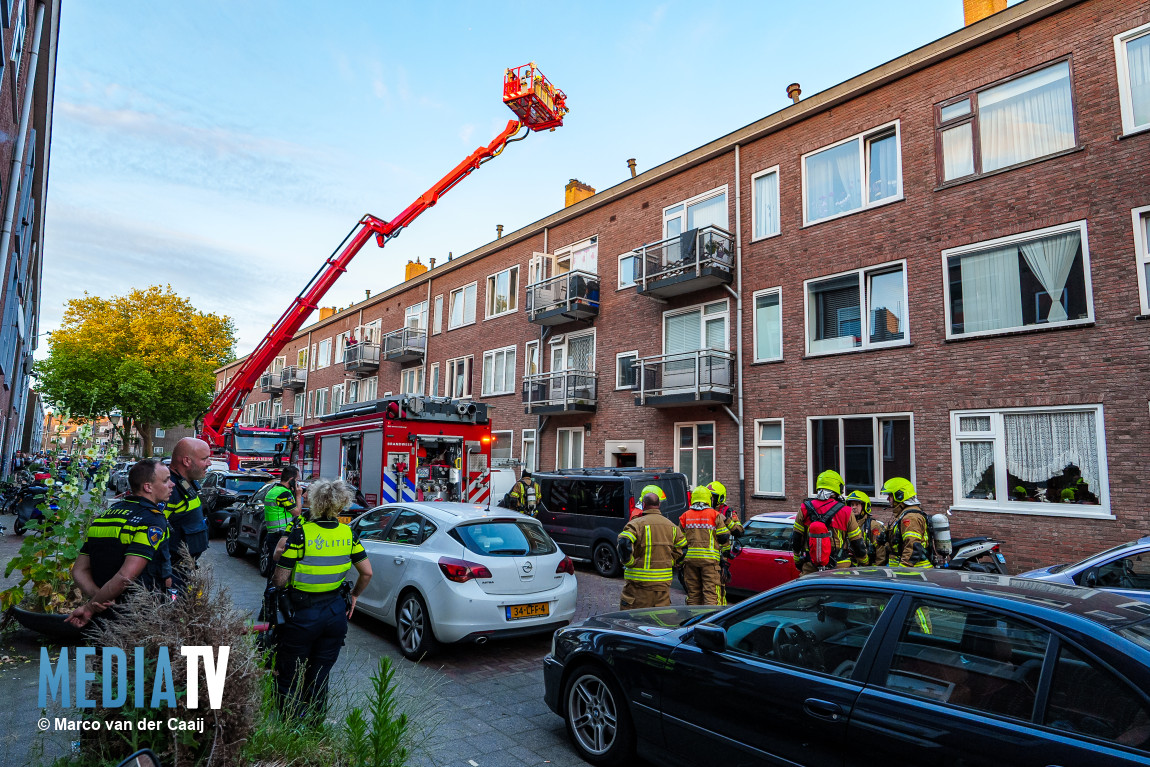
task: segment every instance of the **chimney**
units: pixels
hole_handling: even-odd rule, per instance
[[[636,177],[636,158],[631,158],[627,160],[628,169],[629,167],[631,177],[634,178]]]
[[[793,103],[798,103],[800,99],[801,93],[800,85],[797,83],[793,83],[787,86],[786,91],[787,95],[792,99]]]
[[[370,299],[371,295],[371,290],[369,289],[365,289],[365,300]]]
[[[319,307],[319,321],[322,321],[333,316],[337,311],[337,307]]]
[[[432,258],[429,258],[429,269],[434,269],[435,267],[436,260],[434,257],[430,257]]]
[[[963,0],[964,18],[965,26],[969,26],[989,16],[999,12],[1005,9],[1007,4],[1007,0]]]
[[[496,227],[497,235],[497,239],[502,238],[503,234],[503,228],[504,228],[502,224],[497,224]]]
[[[569,207],[577,203],[594,195],[596,189],[575,179],[571,179],[569,183],[565,186],[565,207]]]
[[[452,252],[449,252],[448,257],[448,262],[451,262],[453,257]]]
[[[418,258],[414,261],[408,260],[405,270],[405,281],[409,280],[427,271],[427,267],[419,262]]]

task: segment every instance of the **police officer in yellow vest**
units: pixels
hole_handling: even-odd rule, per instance
[[[170,471],[174,486],[165,509],[171,530],[171,536],[168,543],[173,569],[173,580],[177,586],[183,583],[183,564],[179,551],[181,544],[187,545],[189,555],[195,560],[209,547],[209,537],[208,526],[201,507],[197,482],[205,476],[211,464],[211,452],[207,442],[189,437],[180,440],[173,450]]]
[[[281,712],[291,715],[305,714],[315,725],[323,722],[330,671],[338,658],[356,602],[371,580],[372,572],[366,553],[349,526],[338,521],[338,516],[350,507],[354,498],[351,489],[340,480],[321,480],[309,486],[310,519],[293,527],[274,575],[274,586],[286,590],[286,599],[279,600],[287,613],[277,635],[276,682]],[[353,564],[359,573],[355,585],[345,597],[345,578]]]
[[[274,558],[280,538],[287,534],[293,520],[299,513],[298,486],[297,482],[299,471],[295,466],[285,466],[282,470],[278,481],[269,489],[264,498],[264,516],[266,532],[265,545]]]

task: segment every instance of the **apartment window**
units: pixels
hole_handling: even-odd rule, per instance
[[[1137,274],[1141,301],[1141,310],[1143,314],[1150,314],[1150,206],[1133,209],[1132,213],[1136,251]]]
[[[773,288],[768,290],[759,291],[754,294],[754,323],[753,327],[754,341],[754,362],[781,360],[783,355],[782,350],[781,297],[781,288]]]
[[[401,395],[407,394],[418,395],[422,394],[423,384],[423,367],[413,367],[401,371],[401,382],[400,391]]]
[[[12,47],[10,58],[14,65],[13,70],[14,82],[19,83],[22,56],[27,25],[27,3],[23,0],[18,0],[15,18]]]
[[[486,296],[486,318],[491,318],[517,311],[518,282],[519,267],[515,266],[487,277]]]
[[[937,110],[938,128],[938,143],[943,181],[995,171],[1076,147],[1075,126],[1069,61],[1062,62],[962,96],[939,105]]]
[[[472,356],[448,360],[447,365],[446,396],[453,398],[469,398],[471,394],[471,384],[473,360]]]
[[[307,346],[297,351],[297,360],[296,365],[299,370],[306,370],[308,365],[308,351]]]
[[[565,370],[584,371],[595,371],[595,332],[593,331],[555,336],[550,340],[550,372],[560,372]]]
[[[907,320],[907,291],[904,261],[805,282],[806,298],[808,354],[814,355],[839,352],[854,349],[899,345],[909,343]]]
[[[754,493],[760,495],[784,495],[783,455],[783,419],[761,419],[755,421],[755,439],[756,457],[754,483]]]
[[[1124,133],[1128,134],[1139,130],[1150,128],[1150,23],[1114,37],[1118,74],[1120,103]]]
[[[516,378],[516,347],[512,346],[485,352],[483,358],[482,392],[484,397],[514,393]]]
[[[1087,322],[1093,320],[1086,221],[1070,224],[943,251],[944,265],[947,271],[947,337],[963,337],[1034,326],[1065,325]]]
[[[513,448],[514,432],[510,430],[505,431],[492,431],[491,456],[492,465],[506,465],[513,459]]]
[[[450,305],[449,330],[475,323],[475,315],[477,282],[450,292]]]
[[[714,480],[715,454],[715,422],[701,423],[675,424],[676,440],[675,471],[685,474],[690,487],[708,484]]]
[[[164,453],[164,448],[161,446],[154,446],[153,449],[153,454],[157,456],[162,456]]]
[[[711,225],[728,231],[728,208],[725,186],[704,193],[672,206],[665,208],[663,212],[663,238],[668,239]],[[680,259],[678,243],[665,247],[663,257],[667,264]]]
[[[637,283],[640,275],[640,256],[631,252],[618,256],[618,289],[622,289],[632,287]]]
[[[444,301],[443,295],[437,295],[434,300],[433,330],[433,334],[438,334],[442,332],[443,311]]]
[[[307,391],[306,408],[306,418],[312,418],[314,413],[315,391]]]
[[[1107,465],[1105,456],[1102,405],[996,410],[956,411],[951,413],[952,452],[955,506],[963,508],[1042,513],[1075,513],[1083,515],[1105,515],[1109,512]]]
[[[308,369],[314,371],[316,368],[316,360],[318,356],[317,349],[317,344],[312,343],[309,360],[310,368]]]
[[[664,354],[676,354],[692,352],[704,349],[724,350],[728,348],[728,334],[727,330],[729,310],[728,302],[724,300],[700,306],[664,313],[664,336],[663,340]]]
[[[779,192],[779,178],[778,166],[752,175],[752,239],[756,240],[780,234]]]
[[[331,357],[332,339],[329,338],[319,342],[317,354],[317,361],[316,365],[317,369],[322,369],[328,367],[331,363]]]
[[[349,343],[349,339],[355,338],[352,330],[342,333],[335,336],[334,359],[336,365],[343,364],[346,358],[345,352]]]
[[[155,439],[163,439],[166,433],[165,429],[157,428],[155,431]]]
[[[429,381],[429,388],[428,392],[429,396],[435,397],[439,397],[440,363],[433,363],[430,368]]]
[[[372,377],[363,379],[358,382],[358,401],[365,402],[373,400],[377,398],[378,388],[378,377]]]
[[[404,328],[426,329],[427,325],[427,302],[425,301],[405,308],[405,313]]]
[[[529,471],[533,472],[537,469],[536,456],[536,430],[531,429],[522,431],[522,455],[523,471]]]
[[[338,412],[340,408],[345,402],[345,385],[341,384],[342,385],[333,385],[331,388],[331,412]]]
[[[902,477],[914,482],[915,476],[913,449],[913,426],[911,413],[885,415],[856,415],[837,417],[817,417],[808,419],[809,439],[808,492],[813,495],[815,477],[824,470],[833,469],[843,476],[847,491],[860,490],[875,497],[885,482],[891,478]]]
[[[530,376],[541,372],[539,345],[538,341],[525,342],[525,359],[524,376]]]
[[[557,470],[583,468],[583,462],[584,428],[560,428],[556,430],[557,438],[557,455],[556,466]]]
[[[902,199],[900,136],[900,125],[897,121],[863,134],[857,135],[803,156],[802,163],[804,194],[804,223],[808,224],[833,218],[866,208]]]
[[[315,405],[314,415],[318,417],[328,414],[329,410],[329,390],[326,388],[316,390]]]
[[[631,390],[636,384],[638,351],[630,351],[616,354],[616,390]]]

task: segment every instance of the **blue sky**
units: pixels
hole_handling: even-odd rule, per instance
[[[240,354],[249,351],[363,213],[390,219],[480,144],[488,143],[512,115],[500,101],[503,70],[533,60],[568,96],[572,112],[561,130],[530,136],[468,178],[385,249],[366,247],[323,303],[343,306],[400,282],[407,259],[464,253],[493,239],[497,223],[512,231],[562,207],[564,184],[573,176],[601,190],[625,180],[629,156],[646,170],[786,106],[785,85],[798,80],[806,97],[962,27],[961,0],[821,0],[736,3],[643,2],[523,3],[246,2],[105,0],[63,4],[46,225],[43,330],[57,327],[64,302],[87,291],[105,297],[152,284],[168,284],[203,310],[227,313],[237,321]]]

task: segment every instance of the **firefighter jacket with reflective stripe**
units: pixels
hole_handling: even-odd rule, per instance
[[[140,496],[129,496],[116,503],[101,515],[92,520],[88,528],[85,541],[79,552],[88,556],[94,582],[101,587],[119,571],[127,556],[138,556],[148,561],[137,581],[146,589],[160,589],[165,579],[170,576],[170,563],[167,556],[168,524],[160,506]]]
[[[797,565],[801,559],[806,558],[809,552],[807,532],[811,520],[810,515],[811,510],[820,515],[824,514],[837,503],[841,506],[828,525],[833,541],[833,560],[830,566],[839,565],[849,566],[852,553],[858,557],[866,556],[862,538],[862,533],[849,506],[843,505],[835,497],[825,499],[813,498],[803,502],[793,524],[792,547]]]
[[[537,506],[541,493],[541,487],[537,482],[521,480],[515,484],[510,493],[513,509],[534,516],[537,510]]]
[[[688,542],[688,548],[684,559],[688,561],[719,562],[722,547],[730,541],[730,532],[725,521],[725,517],[714,509],[706,506],[696,507],[692,506],[680,516],[679,524]]]
[[[267,493],[264,500],[264,510],[267,533],[280,533],[286,531],[291,520],[291,512],[295,506],[295,498],[290,488],[277,483]]]
[[[744,532],[744,528],[736,511],[726,504],[721,504],[715,509],[723,517],[726,525],[730,533],[731,538],[721,546],[722,554],[729,557],[734,543],[734,539],[741,537]]]
[[[623,562],[625,579],[645,583],[669,583],[672,579],[674,566],[682,557],[687,545],[687,540],[679,527],[662,515],[658,508],[652,508],[629,520],[618,537],[619,541],[629,541],[631,556]]]
[[[366,552],[349,526],[334,520],[325,520],[317,522],[306,522],[293,528],[277,566],[292,570],[290,585],[299,591],[313,594],[332,592],[339,588],[352,564],[366,558]]]
[[[865,565],[883,565],[887,564],[889,553],[884,537],[885,527],[881,522],[868,514],[860,520],[856,519],[862,531],[864,544],[866,548],[866,557],[861,557],[856,554],[851,556],[852,564],[860,566]]]
[[[926,514],[918,505],[906,507],[891,526],[887,536],[891,552],[890,564],[922,568],[933,568],[929,552],[932,546]]]

